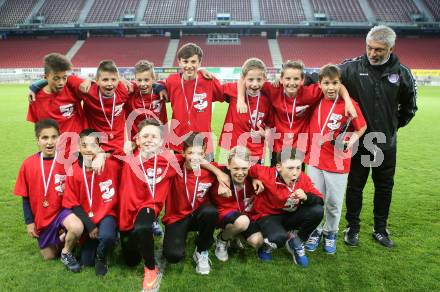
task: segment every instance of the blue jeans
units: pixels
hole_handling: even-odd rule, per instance
[[[97,239],[88,239],[82,247],[80,252],[81,264],[85,266],[95,266],[95,258],[105,259],[108,252],[112,247],[115,243],[116,239],[116,225],[115,218],[111,216],[106,216],[97,225],[99,230]]]

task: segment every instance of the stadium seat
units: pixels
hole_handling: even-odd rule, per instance
[[[242,0],[238,1],[234,0],[219,0],[215,1],[209,0],[198,0],[196,8],[195,21],[206,22],[215,21],[218,13],[230,13],[231,19],[233,21],[252,21],[252,17],[251,6],[250,0]]]
[[[137,7],[139,3],[139,0],[95,0],[95,1],[91,8],[89,13],[86,18],[85,23],[109,23],[119,21],[122,16],[127,13],[135,14]]]
[[[328,63],[339,63],[346,59],[352,58],[361,55],[365,53],[365,39],[362,37],[280,37],[278,40],[282,56],[284,61],[289,59],[294,60],[302,60],[308,68],[318,68]],[[395,51],[402,63],[411,68],[418,69],[433,69],[440,68],[440,55],[436,52],[440,44],[440,38],[397,38]]]
[[[45,16],[45,23],[51,24],[70,23],[75,23],[78,19],[85,2],[85,0],[79,0],[75,1],[67,0],[46,0],[41,8],[37,14],[39,16]]]
[[[286,24],[299,23],[306,20],[301,0],[291,0],[293,1],[285,0],[259,0],[259,7],[261,18],[265,23],[270,24]]]
[[[425,0],[425,3],[426,5],[429,9],[434,18],[435,21],[440,21],[440,1],[438,0]]]
[[[403,23],[408,22],[412,22],[411,16],[414,14],[420,14],[418,9],[412,0],[390,0],[386,1],[380,0],[368,0],[371,7],[378,21],[389,22]]]
[[[328,20],[332,21],[345,22],[365,22],[366,18],[358,1],[359,0],[311,0],[314,12],[315,13],[325,13]]]
[[[0,41],[0,55],[5,57],[0,58],[0,68],[37,68],[42,67],[43,59],[46,54],[53,52],[57,52],[65,55],[77,39],[73,38],[68,38],[64,37],[62,38],[8,38],[10,39]]]
[[[181,0],[177,1],[171,0],[149,0],[148,3],[147,8],[144,14],[144,21],[148,24],[181,24],[181,22],[187,20],[189,0]]]
[[[272,61],[267,40],[266,38],[259,37],[245,36],[240,38],[240,45],[228,44],[216,45],[206,44],[206,36],[185,36],[180,40],[179,47],[186,43],[191,42],[195,43],[201,47],[204,53],[202,65],[212,67],[232,67],[241,66],[247,58],[254,57],[262,59],[267,66],[272,66]],[[178,65],[176,58],[174,65]]]
[[[24,23],[27,18],[30,14],[34,6],[38,0],[6,0],[0,8],[0,27],[14,27],[18,24]]]
[[[152,62],[157,66],[162,66],[163,59],[169,43],[169,39],[164,37],[142,37],[130,38],[108,37],[90,37],[84,44],[74,57],[72,61],[76,67],[96,67],[102,59],[112,59],[120,67],[133,67],[138,60],[146,59]]]

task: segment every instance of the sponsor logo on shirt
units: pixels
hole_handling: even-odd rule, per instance
[[[54,189],[56,190],[59,196],[61,196],[64,194],[65,184],[66,175],[56,174],[55,173],[55,178],[54,176],[55,181],[54,183],[55,185]]]
[[[389,74],[388,77],[389,82],[394,84],[398,82],[400,78],[398,74]]]
[[[289,212],[293,212],[296,211],[298,207],[299,199],[296,199],[292,197],[289,197],[286,201],[284,205],[283,211],[284,210]]]
[[[254,197],[250,197],[252,198],[245,198],[244,201],[244,211],[247,212],[251,212],[253,207],[254,199]]]
[[[201,182],[198,184],[198,188],[197,191],[196,196],[199,200],[203,199],[209,189],[212,185],[212,183],[205,183]]]
[[[207,96],[207,94],[205,93],[195,93],[193,97],[193,102],[195,109],[196,107],[197,112],[204,112],[208,105]]]
[[[162,109],[162,104],[161,100],[153,100],[151,104],[151,110],[156,113],[160,113]]]
[[[256,121],[257,115],[257,111],[256,109],[252,112],[251,117],[253,125]],[[263,112],[258,112],[258,116],[259,120],[265,119],[264,118],[265,113]]]
[[[327,127],[332,131],[334,131],[340,128],[341,124],[340,120],[342,119],[342,115],[334,113],[333,112],[330,118],[329,117],[329,122],[327,123]]]
[[[110,178],[109,180],[99,183],[100,190],[102,193],[102,197],[104,200],[104,202],[108,202],[112,201],[112,197],[113,197],[115,193],[115,189],[112,186],[112,181]]]
[[[169,166],[168,164],[164,171],[161,167],[157,167],[156,172],[156,178],[155,183],[157,184],[159,183],[165,178]],[[146,170],[148,179],[150,186],[152,186],[154,177],[154,168],[149,168]]]
[[[120,115],[123,109],[124,103],[120,104],[115,106],[115,113],[114,115],[115,117]]]
[[[296,106],[296,111],[295,116],[298,117],[303,117],[305,115],[307,110],[310,106],[309,105],[306,105],[302,106]]]
[[[72,104],[65,104],[67,105],[62,105],[59,107],[61,115],[64,117],[68,118],[72,117],[74,109],[74,105]]]

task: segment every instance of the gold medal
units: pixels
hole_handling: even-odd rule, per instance
[[[91,210],[88,214],[88,215],[91,219],[94,215],[94,214]]]
[[[114,139],[114,136],[112,132],[109,134],[109,139],[112,139],[110,140]]]
[[[43,207],[46,208],[49,206],[49,202],[45,199],[43,202]]]

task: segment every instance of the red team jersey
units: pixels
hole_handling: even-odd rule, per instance
[[[65,193],[63,200],[63,208],[72,208],[76,206],[81,206],[86,213],[93,212],[93,217],[90,218],[94,224],[98,224],[105,216],[111,216],[116,217],[116,209],[118,197],[119,164],[111,159],[107,159],[103,172],[100,175],[95,173],[94,177],[93,190],[90,189],[91,186],[93,171],[86,171],[86,175],[87,183],[84,179],[83,169],[77,161],[72,167],[73,175],[67,177]],[[88,186],[92,196],[92,206],[90,207],[87,189]]]
[[[148,161],[143,160],[143,170],[140,163],[139,155],[129,157],[130,163],[126,161],[123,164],[119,190],[120,190],[120,202],[119,227],[121,231],[127,231],[132,229],[137,216],[139,212],[142,208],[150,208],[155,210],[155,216],[159,215],[164,205],[168,195],[172,178],[176,175],[176,169],[173,167],[178,167],[178,163],[174,164],[165,152],[164,155],[157,155],[156,170],[154,174],[154,162],[155,158],[151,157]],[[153,181],[156,176],[156,183],[154,191],[154,199],[152,195]],[[146,174],[150,183],[150,188],[145,179]]]
[[[54,161],[53,159],[44,159],[43,161],[45,177],[48,184],[48,189],[46,199],[48,203],[47,207],[42,206],[45,200],[44,193],[43,173],[42,173],[41,167],[40,153],[37,153],[25,159],[19,171],[14,190],[14,194],[18,196],[29,198],[31,210],[34,217],[34,221],[38,233],[51,224],[62,208],[62,203],[65,185],[66,175],[63,164],[55,162],[50,180],[48,181],[50,170]]]
[[[310,178],[306,174],[302,172],[292,188],[286,185],[278,173],[275,167],[271,168],[259,165],[252,165],[249,170],[249,176],[259,179],[263,182],[265,189],[262,193],[256,196],[253,207],[255,214],[251,219],[256,220],[262,217],[270,215],[279,214],[287,212],[292,212],[296,210],[300,207],[300,202],[290,197],[292,193],[298,189],[302,189],[307,195],[314,195],[323,198],[323,196],[314,186]]]
[[[92,83],[89,92],[86,94],[81,94],[80,96],[83,101],[83,107],[85,116],[89,127],[95,129],[96,131],[106,133],[108,138],[107,142],[101,141],[101,147],[106,151],[113,151],[113,154],[123,154],[123,148],[125,136],[125,112],[124,105],[128,98],[128,93],[126,88],[120,81],[115,91],[114,115],[112,128],[110,125],[112,121],[113,103],[113,97],[102,98],[104,112],[102,108],[99,93],[99,88],[96,83]],[[111,139],[110,135],[113,135],[113,139]]]
[[[172,109],[172,118],[170,132],[173,128],[174,135],[169,136],[167,140],[171,149],[182,153],[183,148],[182,143],[186,135],[192,131],[197,132],[207,133],[208,141],[207,154],[213,151],[211,130],[212,108],[212,103],[216,101],[223,101],[223,93],[221,83],[216,79],[208,80],[204,79],[200,72],[198,73],[197,78],[192,80],[184,80],[181,74],[177,73],[169,76],[166,80],[165,85],[169,95]]]
[[[182,160],[181,164],[183,175],[184,176],[176,175],[172,183],[171,193],[168,197],[166,201],[165,215],[163,216],[162,221],[165,224],[171,224],[183,219],[192,213],[202,205],[209,201],[209,196],[208,192],[216,179],[216,177],[210,172],[204,169],[201,170],[198,180],[195,173],[191,170],[185,170]],[[185,171],[186,173],[186,181],[185,178]]]
[[[311,117],[309,132],[310,130],[309,145],[310,151],[308,151],[305,162],[322,170],[338,173],[349,173],[350,167],[352,152],[351,150],[345,151],[341,149],[335,149],[335,146],[330,143],[331,140],[336,138],[341,132],[341,128],[346,124],[348,119],[345,115],[345,103],[343,99],[339,97],[333,109],[334,101],[324,98],[320,101],[319,105],[315,108]],[[358,131],[367,124],[358,105],[352,98],[352,102],[356,110],[358,117],[352,120],[347,133],[354,130]],[[323,144],[321,141],[325,141]]]
[[[135,120],[131,129],[131,140],[133,140],[135,136],[138,132],[138,127],[139,122],[148,118],[153,118],[158,120],[165,125],[168,121],[165,103],[160,97],[152,92],[151,94],[141,94],[139,88],[129,95],[129,98],[125,105],[125,109],[126,113],[127,123],[131,113],[134,115],[133,111],[139,110],[135,116]],[[148,114],[148,111],[152,113],[155,115]],[[147,110],[145,114],[144,109]]]
[[[84,115],[78,90],[74,90],[70,87],[66,86],[60,92],[53,94],[47,93],[41,88],[36,95],[36,100],[29,104],[27,116],[28,121],[35,123],[43,119],[49,118],[54,120],[58,123],[61,133],[69,132],[80,133],[86,125],[85,124]],[[79,88],[79,86],[83,80],[75,76],[71,75],[67,79],[75,88]]]
[[[229,100],[229,104],[228,111],[226,115],[219,143],[222,147],[228,150],[238,145],[244,146],[248,148],[253,156],[258,160],[264,158],[262,157],[264,150],[264,137],[254,141],[250,136],[251,129],[258,130],[257,124],[261,124],[263,130],[266,126],[270,127],[270,105],[269,100],[266,95],[261,94],[259,101],[257,96],[253,97],[249,96],[245,97],[247,103],[250,108],[247,113],[241,114],[237,112],[237,83],[227,83],[223,85],[224,94]],[[258,104],[258,115],[257,112],[257,102]],[[242,137],[240,141],[238,137]]]
[[[219,214],[219,222],[223,221],[226,215],[232,212],[239,212],[250,217],[256,216],[253,213],[253,204],[255,197],[255,193],[252,184],[250,180],[246,179],[245,182],[245,188],[243,188],[236,193],[232,185],[231,192],[232,190],[232,197],[224,197],[218,194],[218,188],[219,186],[218,182],[215,182],[212,188],[211,193],[211,199],[212,203],[216,206]]]
[[[262,90],[270,99],[273,111],[272,110],[273,123],[276,128],[276,132],[281,134],[280,138],[275,137],[273,149],[274,152],[281,152],[283,145],[295,147],[300,149],[305,152],[307,150],[308,136],[308,125],[312,109],[320,99],[322,95],[322,92],[317,83],[306,86],[302,86],[299,90],[296,98],[288,97],[284,92],[283,86],[275,87],[270,83],[266,82],[263,87]],[[301,137],[299,142],[297,137]]]

